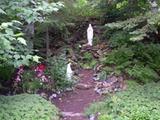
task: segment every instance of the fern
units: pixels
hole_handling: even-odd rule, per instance
[[[135,18],[131,18],[124,21],[120,21],[111,23],[105,25],[106,27],[112,30],[114,29],[115,30],[119,30],[126,31],[131,35],[130,40],[132,41],[136,41],[143,40],[144,38],[149,36],[148,32],[149,33],[150,33],[154,32],[157,33],[157,30],[160,24],[160,16],[159,12],[156,14],[146,13],[145,15],[136,17]]]
[[[131,68],[126,69],[126,73],[127,73],[132,77],[139,81],[139,82],[146,83],[150,82],[151,81],[155,81],[159,79],[159,75],[152,69],[146,66],[140,65],[136,65]]]

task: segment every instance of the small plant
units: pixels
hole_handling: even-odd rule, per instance
[[[67,88],[72,87],[72,86],[74,82],[74,80],[70,81],[72,80],[67,80],[66,74],[67,64],[64,56],[59,56],[57,57],[53,57],[48,59],[48,67],[46,72],[51,78],[54,82],[54,85],[57,90],[65,90]]]
[[[100,115],[98,118],[98,120],[113,120],[113,117],[108,115],[107,115],[103,114],[105,115]]]
[[[159,75],[152,69],[146,66],[140,65],[136,65],[131,68],[126,69],[126,73],[127,73],[132,77],[136,79],[136,80],[140,82],[145,83],[152,81],[157,81],[159,79]]]
[[[45,74],[46,66],[44,64],[40,64],[36,66],[35,66],[32,68],[24,69],[24,66],[20,66],[17,70],[17,72],[14,79],[14,83],[13,88],[14,86],[14,92],[20,92],[35,93],[40,89],[44,89],[53,90],[54,88],[54,84],[52,80],[51,80],[49,75]]]
[[[53,105],[49,102],[37,95],[21,94],[22,95],[8,96],[0,96],[0,119],[3,120],[57,120],[59,119],[58,114],[58,109]]]
[[[122,92],[119,92],[113,95],[108,96],[105,100],[97,103],[92,104],[86,111],[86,114],[89,115],[99,113],[99,120],[159,120],[160,118],[160,100],[159,102],[160,96],[159,98],[160,90],[160,86],[159,88],[160,83],[159,82],[155,83],[154,82],[146,84],[142,86],[137,83],[133,81],[129,81],[128,84],[128,89]]]
[[[132,42],[129,40],[130,36],[129,34],[123,31],[118,31],[116,32],[112,35],[111,36],[109,40],[110,47],[114,48],[129,44]]]
[[[81,66],[88,69],[89,68],[94,68],[96,66],[97,62],[93,56],[92,53],[88,52],[85,52],[83,56],[83,58],[80,64]]]
[[[139,43],[135,44],[130,46],[131,47],[124,46],[118,47],[120,48],[115,49],[110,53],[104,57],[101,61],[106,67],[104,69],[107,73],[112,72],[119,75],[119,74],[124,73],[128,74],[129,76],[134,78],[139,82],[146,83],[152,81],[158,81],[160,77],[159,78],[160,62],[160,45],[158,44],[150,44]],[[112,69],[111,67],[112,65]]]

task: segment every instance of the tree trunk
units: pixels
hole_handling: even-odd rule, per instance
[[[30,23],[26,25],[24,29],[24,31],[28,40],[29,40],[29,45],[31,49],[33,49],[34,43],[33,39],[35,34],[35,28],[34,23]]]
[[[47,26],[46,33],[46,56],[48,59],[49,55],[49,31]]]

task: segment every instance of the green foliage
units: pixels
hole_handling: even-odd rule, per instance
[[[113,120],[112,116],[106,115],[100,115],[98,119],[101,120]]]
[[[126,33],[128,32],[121,31],[117,31],[112,34],[114,35],[110,34],[112,35],[107,34],[107,36],[111,36],[109,39],[109,41],[110,47],[115,48],[115,47],[119,47],[123,45],[126,45],[130,43],[131,45],[131,41],[129,41],[130,35]]]
[[[17,87],[21,87],[23,88],[19,88],[17,89],[22,89],[23,92],[32,93],[36,93],[38,89],[39,91],[40,87],[42,89],[45,85],[45,83],[43,87],[43,82],[39,79],[41,78],[36,77],[35,73],[32,71],[28,71],[30,70],[26,71],[21,75],[21,79],[22,79],[21,83],[18,84],[21,84]]]
[[[93,0],[95,1],[83,0],[74,0],[66,1],[68,0],[63,0],[65,4],[65,10],[64,12],[66,15],[70,15],[68,17],[72,20],[78,21],[83,19],[86,18],[99,16],[99,9],[97,8],[96,7],[99,2],[100,1],[97,1]]]
[[[123,73],[121,72],[126,73],[131,77],[135,78],[138,82],[142,82],[144,83],[152,81],[156,81],[159,80],[159,72],[160,68],[159,64],[160,57],[159,59],[160,53],[160,45],[158,44],[149,44],[138,43],[134,44],[129,46],[130,47],[123,46],[116,49],[112,50],[112,52],[107,55],[100,61],[105,65],[113,66],[112,70],[110,67],[108,67],[104,68],[104,71],[109,72],[114,72],[118,74]]]
[[[0,96],[0,119],[3,120],[58,120],[58,111],[56,107],[49,102],[37,95],[21,94],[22,95],[8,96]]]
[[[53,12],[56,12],[64,5],[60,2],[56,2],[58,3],[53,2],[49,3],[47,1],[39,0],[36,1],[32,0],[17,0],[19,1],[15,0],[10,1],[8,0],[3,0],[0,2],[3,9],[5,9],[5,11],[7,14],[9,18],[13,19],[17,18],[15,19],[21,20],[25,23],[26,22],[28,23],[43,22],[45,21],[45,16]]]
[[[47,74],[51,76],[51,78],[54,82],[54,85],[57,90],[65,90],[67,88],[72,87],[72,85],[74,81],[68,80],[67,81],[66,74],[67,65],[65,57],[62,55],[63,56],[52,57],[48,59],[48,67]]]
[[[133,47],[134,52],[135,54],[135,58],[142,63],[146,64],[151,68],[157,71],[159,71],[160,69],[160,44],[155,44],[151,43],[149,44],[137,44],[134,46]]]
[[[149,37],[149,33],[155,33],[159,32],[157,31],[159,27],[160,23],[160,17],[159,12],[155,14],[147,13],[144,15],[133,18],[128,19],[124,21],[120,21],[107,24],[106,23],[106,27],[107,27],[112,30],[121,30],[126,32],[127,30],[127,34],[130,34],[130,40],[133,41],[137,41],[144,40],[144,38]]]
[[[132,81],[129,81],[128,85],[128,89],[122,92],[116,93],[115,95],[111,95],[104,100],[104,101],[92,104],[86,111],[87,116],[88,115],[92,114],[101,113],[98,120],[159,120],[160,118],[160,100],[159,102],[160,86],[159,88],[160,83],[150,83],[142,86]]]
[[[94,68],[96,66],[97,62],[93,56],[92,53],[88,52],[85,52],[83,55],[82,61],[81,61],[80,65],[83,67],[88,69],[89,68]]]
[[[21,27],[20,29],[21,23],[18,21],[14,20],[10,22],[5,22],[1,23],[0,28],[0,57],[1,65],[6,64],[10,65],[14,65],[15,67],[19,66],[23,64],[24,65],[29,65],[29,64],[31,60],[34,61],[34,57],[36,57],[32,55],[32,51],[28,49],[27,44],[24,38],[23,37],[23,33],[21,31]]]
[[[103,14],[103,19],[108,22],[111,22],[121,20],[127,20],[125,19],[130,18],[144,13],[149,10],[149,4],[147,0],[140,0],[142,1],[134,0],[100,0],[99,5],[100,8]]]
[[[10,66],[2,65],[4,66],[0,66],[0,77],[1,81],[6,81],[11,80],[11,78],[15,70],[16,69],[12,66]]]
[[[83,60],[86,61],[91,61],[93,58],[92,53],[88,52],[85,52],[83,56]]]
[[[105,57],[102,61],[106,64],[113,64],[119,66],[117,65],[121,66],[120,65],[126,66],[131,63],[129,62],[132,60],[134,53],[132,50],[133,49],[128,48],[124,46],[122,46],[122,47],[116,50],[114,50]]]
[[[126,69],[126,73],[127,73],[132,77],[136,79],[137,81],[145,83],[152,81],[156,81],[159,80],[159,75],[152,69],[146,66],[140,65],[136,65],[131,68]]]

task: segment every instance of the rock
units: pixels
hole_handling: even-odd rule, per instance
[[[111,75],[113,76],[108,77],[108,79],[104,81],[96,82],[96,84],[95,89],[94,89],[96,93],[100,94],[100,95],[109,93],[113,92],[122,91],[120,90],[125,90],[126,89],[126,85],[125,84],[122,76],[117,76]]]
[[[51,102],[53,98],[57,98],[57,94],[53,93],[49,98],[49,99]]]
[[[94,86],[81,83],[79,83],[74,87],[81,90],[87,90],[93,88],[93,87]]]
[[[67,93],[68,92],[73,91],[73,88],[66,88]]]
[[[43,92],[39,94],[40,96],[46,99],[47,99],[47,96],[49,96],[45,93]]]
[[[63,117],[77,117],[82,116],[82,113],[78,113],[70,112],[63,112],[61,113]]]
[[[93,114],[89,116],[89,120],[95,120],[95,118],[96,118],[94,114]]]

